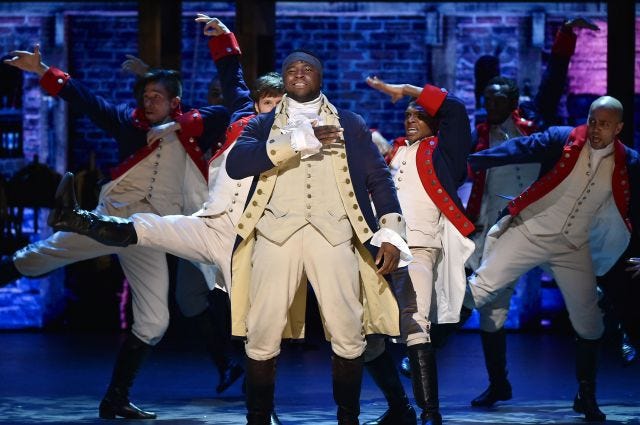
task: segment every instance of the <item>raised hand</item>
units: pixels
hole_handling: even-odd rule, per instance
[[[125,55],[127,59],[122,63],[121,68],[124,71],[133,74],[137,76],[142,76],[148,72],[150,68],[148,64],[147,64],[139,58],[133,55],[129,54]]]
[[[198,13],[195,21],[198,22],[205,23],[203,30],[204,35],[211,36],[217,36],[222,34],[226,34],[232,32],[217,18],[213,18],[208,16],[204,14]]]
[[[375,76],[365,78],[367,84],[371,87],[381,92],[390,96],[393,103],[395,103],[404,97],[403,88],[404,85],[400,84],[390,84],[386,83],[382,80]]]
[[[595,24],[586,18],[582,17],[578,17],[574,19],[570,19],[564,23],[564,26],[570,28],[583,28],[595,31],[599,31],[601,29]]]
[[[33,72],[37,74],[41,77],[48,70],[48,66],[41,62],[40,45],[36,44],[33,52],[17,50],[9,52],[9,56],[13,56],[9,59],[5,59],[3,62],[27,72]]]

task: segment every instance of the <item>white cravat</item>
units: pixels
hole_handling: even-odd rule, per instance
[[[304,159],[319,152],[322,146],[321,142],[316,138],[313,129],[313,125],[318,125],[322,124],[319,114],[322,99],[320,95],[315,99],[308,102],[298,102],[288,97],[288,110],[289,118],[287,124],[283,130],[291,132],[291,145],[292,149],[301,153],[301,158]]]

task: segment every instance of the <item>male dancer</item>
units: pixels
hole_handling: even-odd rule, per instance
[[[577,336],[576,371],[579,387],[573,407],[576,412],[583,413],[588,421],[603,421],[605,416],[598,407],[595,394],[595,383],[598,353],[604,327],[596,289],[596,276],[604,273],[614,264],[629,243],[631,227],[640,226],[639,197],[640,163],[638,153],[622,144],[617,138],[622,128],[622,105],[614,98],[604,95],[592,103],[586,125],[575,127],[552,127],[545,132],[511,140],[499,146],[469,156],[470,167],[475,171],[503,165],[536,162],[541,164],[541,176],[520,195],[508,204],[508,213],[489,232],[482,264],[469,279],[469,291],[465,300],[465,308],[495,308],[490,317],[496,322],[501,316],[494,312],[502,307],[494,306],[515,278],[533,267],[544,263],[548,264],[563,295],[570,319]]]
[[[14,58],[4,61],[25,71],[37,73],[41,78],[41,85],[49,94],[60,96],[73,107],[88,114],[92,121],[113,135],[118,142],[122,161],[112,174],[113,180],[102,188],[96,213],[127,217],[136,212],[150,212],[161,215],[195,211],[206,197],[206,164],[201,154],[215,141],[221,138],[229,120],[228,112],[221,106],[209,106],[183,114],[180,107],[181,83],[175,71],[157,70],[146,74],[137,84],[140,108],[133,109],[126,105],[114,105],[98,96],[64,72],[41,62],[39,46],[33,52],[21,51],[10,52]],[[157,417],[154,413],[141,410],[129,401],[129,390],[144,360],[166,331],[169,322],[168,293],[169,284],[166,257],[163,252],[135,247],[115,251],[86,237],[66,232],[58,232],[47,239],[30,245],[15,253],[12,260],[1,265],[3,284],[22,276],[38,276],[70,263],[116,252],[132,289],[134,323],[118,354],[110,384],[99,408],[100,418],[122,417],[144,419]],[[240,50],[233,34],[218,28],[212,34],[209,45],[222,79],[225,98],[232,102],[242,81],[238,57]],[[229,368],[235,366],[224,358]],[[222,379],[229,375],[223,370]]]

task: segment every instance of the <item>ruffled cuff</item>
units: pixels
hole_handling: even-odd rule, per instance
[[[400,250],[400,261],[398,267],[403,267],[408,265],[413,259],[411,252],[407,243],[400,235],[400,234],[388,228],[384,227],[378,230],[373,236],[370,241],[371,245],[378,247],[380,247],[383,242],[389,242]]]

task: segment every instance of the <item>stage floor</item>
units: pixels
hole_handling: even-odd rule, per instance
[[[0,423],[5,424],[95,424],[112,423],[97,418],[97,406],[107,385],[121,336],[110,334],[58,333],[0,333]],[[573,344],[570,336],[515,333],[508,336],[508,359],[514,398],[491,409],[470,408],[469,400],[483,391],[487,384],[479,338],[477,333],[462,333],[453,337],[438,354],[441,409],[446,424],[583,424],[582,417],[571,410],[576,387],[573,363]],[[214,395],[217,374],[203,351],[194,340],[169,335],[155,350],[141,371],[132,390],[132,400],[139,406],[159,414],[155,424],[244,424],[244,402],[240,381],[220,396]],[[286,345],[279,360],[276,390],[276,409],[283,424],[335,424],[335,409],[331,392],[329,348],[322,340],[304,345]],[[604,352],[598,378],[598,397],[602,409],[607,415],[607,423],[640,424],[640,361],[624,368],[611,348]],[[386,404],[382,395],[365,372],[361,400],[361,422],[373,419],[384,412]],[[403,346],[393,346],[392,353],[397,360],[403,355]],[[411,394],[410,381],[402,377],[407,393]]]

